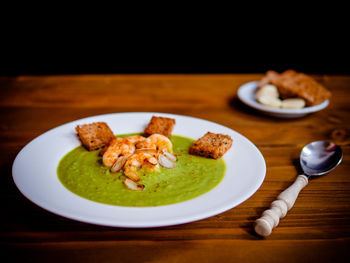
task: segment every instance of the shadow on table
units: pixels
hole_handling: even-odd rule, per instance
[[[278,194],[286,189],[291,184],[290,182],[286,182],[284,186],[280,189],[279,193],[275,196],[271,196],[269,201],[268,199],[266,206],[255,208],[256,216],[252,216],[247,218],[248,222],[239,226],[242,229],[247,233],[253,237],[260,239],[264,239],[266,238],[262,237],[255,232],[254,227],[254,223],[257,219],[261,217],[263,212],[268,209],[269,209],[272,202],[277,198]],[[292,161],[293,165],[295,168],[295,173],[296,171],[295,178],[299,175],[304,173],[303,172],[303,171],[300,164],[300,159],[298,158],[294,158],[290,161]]]
[[[254,109],[248,106],[241,102],[237,96],[234,96],[230,98],[228,102],[231,109],[238,110],[238,111],[253,115],[264,115]]]

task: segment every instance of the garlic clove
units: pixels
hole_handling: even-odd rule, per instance
[[[126,162],[129,157],[130,156],[120,156],[115,162],[112,166],[110,170],[111,173],[116,173],[120,171],[122,169]]]
[[[145,161],[152,165],[157,165],[158,163],[157,159],[156,158],[152,156],[153,157],[146,158]]]
[[[167,157],[170,161],[175,162],[177,161],[177,159],[176,155],[173,154],[166,151],[165,152],[164,150],[163,155]]]
[[[132,180],[131,180],[127,178],[123,181],[123,182],[128,189],[136,191],[142,191],[145,187],[146,186],[137,183]]]
[[[168,169],[172,169],[175,168],[176,165],[164,155],[162,154],[160,154],[158,158],[159,164],[163,167]]]
[[[282,101],[280,99],[266,96],[259,96],[261,97],[257,97],[258,102],[266,106],[278,108],[281,107]]]
[[[258,90],[256,93],[256,97],[260,97],[262,96],[264,97],[279,98],[279,94],[278,90],[276,86],[269,84],[267,84],[265,85],[259,89]]]
[[[291,99],[286,99],[282,101],[281,106],[282,108],[289,109],[297,109],[304,108],[306,103],[305,104],[305,100],[300,98],[289,98]]]

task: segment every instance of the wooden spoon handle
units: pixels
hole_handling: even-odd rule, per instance
[[[308,178],[304,175],[299,175],[293,184],[283,191],[271,205],[270,209],[264,211],[261,217],[255,221],[255,229],[256,233],[262,236],[267,236],[271,234],[273,228],[277,226],[281,217],[282,219],[293,206],[300,192],[308,183]]]

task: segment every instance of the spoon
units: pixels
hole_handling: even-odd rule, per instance
[[[287,213],[293,206],[300,192],[308,183],[309,177],[324,175],[332,170],[342,162],[342,151],[340,147],[332,142],[320,141],[316,141],[307,145],[302,149],[300,157],[300,164],[304,174],[298,176],[294,183],[281,193],[274,202],[272,202],[270,209],[264,211],[262,215],[255,223],[255,232],[262,236],[267,236],[271,234],[273,228],[278,225],[280,218],[285,217]]]

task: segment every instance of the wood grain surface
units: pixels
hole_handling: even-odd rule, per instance
[[[0,181],[2,206],[0,221],[1,258],[11,262],[211,262],[350,262],[350,117],[350,76],[313,76],[333,93],[330,105],[324,110],[300,119],[284,120],[265,116],[241,104],[236,97],[237,90],[243,83],[261,78],[262,74],[236,75],[84,75],[0,77],[0,156],[1,174]],[[97,226],[74,221],[55,215],[33,204],[20,193],[13,182],[11,170],[15,156],[25,145],[37,136],[54,127],[81,118],[98,114],[136,111],[173,113],[203,118],[227,126],[247,137],[260,149],[266,161],[267,171],[264,183],[254,195],[242,204],[224,213],[196,222],[175,226],[150,229],[125,229]],[[293,182],[299,172],[298,161],[301,148],[313,140],[331,140],[341,145],[344,154],[343,163],[328,175],[312,180],[301,193],[293,208],[268,238],[262,238],[253,233],[253,223],[278,195],[283,190]]]

